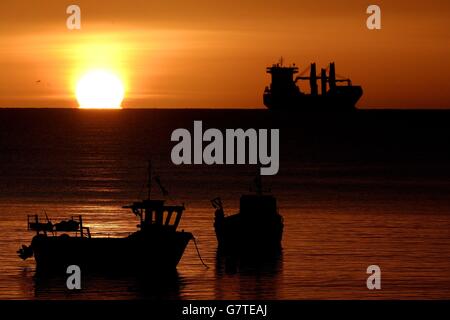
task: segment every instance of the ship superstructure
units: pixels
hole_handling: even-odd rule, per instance
[[[349,78],[337,77],[335,69],[335,63],[332,61],[327,69],[322,68],[319,75],[317,72],[317,68],[315,63],[311,63],[310,67],[297,76],[299,70],[296,65],[284,66],[282,61],[267,68],[267,73],[271,75],[271,84],[264,90],[263,101],[266,107],[272,110],[311,111],[350,111],[355,109],[356,104],[361,97],[363,93],[361,86],[355,86]],[[301,89],[299,85],[299,81],[307,81],[309,86],[309,91]],[[304,75],[309,71],[309,76]]]

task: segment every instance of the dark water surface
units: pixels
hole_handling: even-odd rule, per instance
[[[0,110],[0,298],[31,299],[126,299],[137,298],[204,299],[419,298],[450,298],[450,112],[365,111],[345,118],[337,115],[274,115],[265,110],[129,110],[114,111],[61,110]],[[193,242],[189,245],[178,267],[178,274],[170,278],[144,282],[132,278],[84,277],[82,292],[66,291],[64,279],[35,279],[34,260],[21,261],[15,253],[21,244],[29,244],[33,234],[26,231],[26,214],[46,213],[51,217],[66,217],[80,213],[94,235],[124,236],[133,231],[138,222],[133,214],[120,207],[145,196],[146,162],[150,157],[170,194],[170,201],[184,203],[187,208],[181,227],[195,234],[202,257],[210,268],[204,268],[198,259]],[[227,213],[234,213],[238,207],[239,196],[247,191],[258,168],[253,166],[174,166],[170,159],[170,134],[174,129],[183,127],[192,130],[194,120],[203,120],[204,127],[227,128],[280,128],[281,146],[279,175],[264,178],[265,184],[278,199],[280,212],[286,221],[281,259],[254,265],[242,265],[216,258],[216,243],[213,227],[213,211],[208,200],[221,195]],[[382,271],[382,290],[375,292],[366,289],[366,267],[378,264]]]

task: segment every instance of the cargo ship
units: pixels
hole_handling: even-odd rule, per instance
[[[284,66],[282,61],[267,68],[267,73],[271,75],[271,82],[270,86],[266,87],[263,96],[263,100],[264,104],[268,109],[276,111],[329,111],[344,112],[356,110],[356,104],[363,94],[362,86],[353,85],[351,80],[347,78],[337,78],[334,62],[330,63],[329,67],[325,69],[322,68],[320,74],[317,76],[316,64],[312,63],[307,69],[297,76],[296,75],[299,71],[298,67],[294,64],[290,66]],[[305,90],[299,86],[299,81],[305,81],[309,82],[309,90]],[[319,94],[318,82],[319,80],[321,89]],[[304,76],[309,71],[309,76]]]
[[[73,265],[79,266],[83,272],[122,273],[130,272],[134,275],[149,275],[149,271],[156,270],[160,272],[171,272],[175,270],[189,242],[193,237],[191,232],[177,231],[184,209],[184,205],[166,205],[164,200],[150,199],[151,168],[149,168],[148,198],[123,207],[130,210],[133,214],[139,218],[138,230],[125,237],[112,238],[108,237],[92,237],[89,227],[84,226],[82,216],[74,217],[54,224],[47,216],[44,221],[37,215],[28,216],[28,230],[36,232],[29,246],[24,245],[16,252],[23,260],[34,256],[36,263],[36,273],[65,273],[68,266]],[[159,185],[159,177],[157,181]]]

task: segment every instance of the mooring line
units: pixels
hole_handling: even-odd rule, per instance
[[[199,258],[202,263],[205,267],[209,269],[209,267],[203,260],[201,256],[197,245],[196,239],[197,238],[193,237],[194,244]]]

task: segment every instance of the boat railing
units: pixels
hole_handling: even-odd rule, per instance
[[[83,226],[82,216],[71,216],[70,219],[65,218],[61,219],[55,219],[60,222],[55,223],[45,214],[45,219],[38,216],[40,215],[27,215],[27,227],[28,231],[35,231],[37,235],[41,234],[48,235],[48,233],[52,234],[53,236],[57,236],[58,232],[72,232],[78,237],[84,237],[91,238],[90,228]]]

